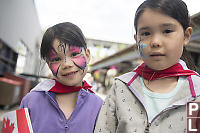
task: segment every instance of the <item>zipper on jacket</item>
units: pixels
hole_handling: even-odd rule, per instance
[[[149,129],[151,125],[155,120],[157,117],[166,112],[172,109],[176,108],[180,106],[183,106],[184,105],[179,105],[179,106],[171,107],[166,108],[166,109],[155,116],[151,122],[150,124],[148,121],[148,116],[147,117],[147,122],[148,122],[146,127],[145,130],[145,132],[143,133],[149,133]]]
[[[165,109],[158,114],[152,119],[151,123],[159,116],[164,113],[172,109],[182,106],[185,106],[183,105],[175,105],[177,106],[172,107],[174,106],[170,107],[169,107]]]
[[[149,129],[151,125],[151,123],[149,123],[148,116],[147,112],[143,104],[142,105],[145,111],[147,119],[147,124],[145,128],[144,133],[149,133]]]
[[[67,119],[63,112],[58,105],[58,103],[53,99],[51,95],[47,92],[46,93],[49,97],[51,101],[52,101],[54,105],[62,115],[65,121],[65,126],[64,124],[65,129],[68,129],[69,128],[69,124],[71,120],[72,116],[72,115],[77,107],[78,109],[80,105],[78,105],[79,102],[77,101],[80,101],[80,97],[87,95],[83,92],[79,91],[78,94],[77,100],[74,110],[69,118]],[[84,89],[83,91],[85,91]]]
[[[149,129],[151,125],[151,123],[149,123],[148,116],[146,109],[143,102],[140,98],[136,93],[138,93],[137,90],[133,89],[133,87],[129,86],[128,86],[132,92],[136,97],[137,99],[143,107],[146,114],[147,122],[147,124],[145,128],[144,133],[149,133]]]
[[[44,92],[49,96],[50,100],[51,102],[52,100],[52,103],[56,108],[62,115],[64,119],[65,123],[64,121],[65,124],[64,126],[66,130],[68,127],[69,129],[68,122],[69,124],[69,119],[66,118],[62,110],[61,110],[56,102],[51,96],[48,92]]]
[[[151,125],[152,124],[148,122],[146,127],[145,128],[145,129],[144,133],[149,133],[149,128]]]
[[[168,111],[174,108],[178,108],[177,107],[186,105],[187,104],[182,105],[178,105],[166,108],[154,117],[150,123],[148,120],[148,115],[145,107],[141,99],[140,100],[140,96],[139,98],[137,94],[134,93],[136,92],[137,93],[135,89],[132,88],[134,87],[128,86],[133,93],[136,97],[143,107],[146,113],[147,119],[147,125],[146,125],[144,133],[149,133],[149,129],[151,125],[155,120],[156,118],[167,111]],[[189,100],[192,101],[196,99],[192,97],[193,98]]]
[[[148,116],[145,108],[144,108],[146,113],[147,119],[147,125],[146,125],[144,133],[149,133],[149,129],[151,125],[155,120],[156,118],[167,111],[169,111],[171,109],[178,107],[177,105],[176,107],[172,107],[166,108],[166,109],[155,116],[149,124],[148,120]],[[182,106],[181,104],[180,106]],[[144,107],[144,106],[143,105],[143,107]]]
[[[185,106],[187,103],[180,105],[171,105],[171,107],[168,106],[168,107],[163,110],[152,119],[151,123],[160,115],[164,113],[165,113],[165,112],[170,110],[181,106]],[[188,99],[190,100],[188,102],[195,100],[197,98],[192,97]]]

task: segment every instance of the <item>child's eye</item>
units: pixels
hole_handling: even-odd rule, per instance
[[[173,32],[172,30],[168,29],[166,30],[164,30],[163,33],[168,33],[166,34]]]
[[[51,62],[57,62],[61,60],[60,57],[56,57],[52,59],[51,58]]]
[[[145,32],[141,33],[141,36],[146,36],[150,35],[150,32]]]
[[[81,53],[72,53],[71,56],[74,57],[80,54]]]

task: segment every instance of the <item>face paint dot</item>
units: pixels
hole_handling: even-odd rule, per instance
[[[142,50],[147,47],[147,44],[142,43],[140,44],[139,45],[140,50]]]
[[[140,51],[140,56],[145,59],[148,57],[143,53],[145,52]]]
[[[139,44],[139,48],[140,56],[144,59],[148,58],[147,57],[143,51],[143,49],[147,47],[147,44],[141,43]]]

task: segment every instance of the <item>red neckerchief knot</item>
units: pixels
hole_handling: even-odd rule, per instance
[[[132,71],[138,73],[138,75],[142,76],[145,79],[150,81],[153,80],[161,78],[171,77],[186,76],[195,75],[199,76],[196,72],[183,67],[183,65],[186,65],[184,64],[178,63],[164,70],[156,71],[150,68],[144,63],[143,63],[134,70]]]
[[[91,89],[93,87],[91,86],[90,86],[85,80],[82,87],[80,86],[67,86],[60,83],[54,79],[55,81],[55,86],[52,87],[49,91],[57,93],[70,93],[79,91],[83,88],[85,90],[89,90],[94,93]]]

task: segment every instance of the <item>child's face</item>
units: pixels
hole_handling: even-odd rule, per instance
[[[171,17],[170,17],[155,10],[154,10],[147,8],[143,13],[138,20],[137,35],[135,35],[135,38],[139,47],[140,53],[144,62],[151,68],[155,70],[162,70],[168,68],[173,65],[177,63],[177,62],[180,58],[182,54],[183,48],[183,46],[188,44],[191,36],[192,30],[192,28],[190,27],[184,31],[180,23],[176,20]]]
[[[82,82],[82,80],[85,75],[87,71],[87,64],[89,63],[90,57],[90,53],[88,49],[86,50],[82,47],[68,45],[68,44],[61,43],[58,39],[55,39],[53,43],[53,46],[49,54],[49,58],[47,62],[48,65],[56,79],[60,82],[65,85],[72,86],[80,86]]]

